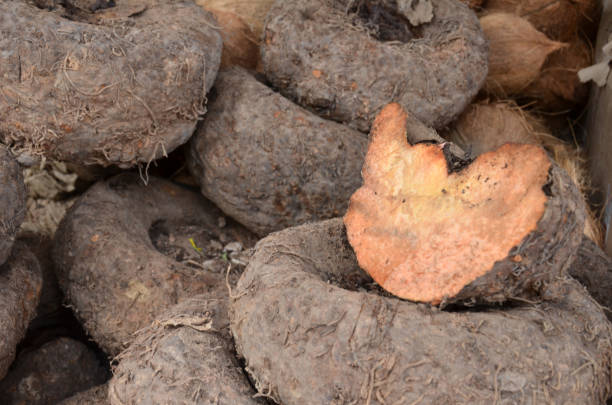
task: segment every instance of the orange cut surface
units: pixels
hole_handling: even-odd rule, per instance
[[[506,144],[494,151],[481,155],[467,167],[458,172],[450,174],[441,145],[423,144],[409,145],[406,139],[406,114],[398,104],[390,104],[383,109],[374,122],[370,143],[362,173],[364,185],[354,193],[344,219],[349,239],[361,267],[368,272],[379,285],[396,296],[410,300],[438,304],[446,297],[453,297],[474,280],[490,271],[496,262],[505,259],[511,250],[535,229],[546,208],[547,198],[542,188],[547,182],[551,163],[544,150],[536,145]]]

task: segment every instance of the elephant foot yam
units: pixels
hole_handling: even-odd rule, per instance
[[[579,192],[567,174],[556,166],[541,147],[534,145],[506,144],[494,151],[483,154],[459,167],[448,165],[454,159],[445,145],[424,143],[409,145],[406,139],[407,126],[414,127],[419,123],[396,104],[389,104],[379,115],[374,124],[363,170],[363,186],[353,194],[345,219],[349,241],[355,250],[360,265],[386,290],[402,298],[434,304],[462,303],[466,304],[500,302],[516,297],[529,299],[547,297],[547,284],[564,275],[581,241],[585,218],[584,202]]]
[[[231,329],[238,349],[260,392],[284,405],[354,404],[521,404],[604,404],[610,391],[612,355],[611,325],[600,307],[574,279],[562,278],[556,286],[559,290],[558,299],[536,303],[518,302],[502,307],[448,311],[379,294],[371,287],[372,280],[361,270],[347,240],[342,220],[336,219],[287,229],[259,241],[254,255],[233,292],[230,308]]]
[[[115,405],[129,405],[146,403],[181,404],[253,405],[266,403],[262,399],[252,398],[256,393],[251,386],[236,356],[229,328],[227,291],[216,296],[208,295],[195,296],[179,304],[160,316],[149,326],[139,331],[130,346],[116,358],[120,362],[115,369],[109,388],[110,404]]]
[[[607,309],[607,315],[612,321],[612,297],[610,293],[612,290],[612,259],[593,241],[585,236],[580,246],[576,258],[569,269],[569,274],[583,285],[598,303]]]
[[[94,352],[83,343],[70,338],[62,337],[49,342],[34,350],[22,352],[17,358],[11,370],[0,384],[0,399],[3,404],[10,405],[18,405],[22,404],[37,405],[56,404],[60,401],[74,394],[105,382],[108,377],[109,370],[104,366]]]
[[[323,117],[340,122],[363,132],[368,132],[375,116],[386,104],[396,101],[430,127],[441,129],[454,120],[466,107],[484,84],[487,73],[488,45],[475,13],[457,0],[400,1],[390,0],[285,0],[274,3],[267,16],[261,47],[262,65],[267,78],[282,94]]]
[[[61,222],[54,239],[53,258],[60,286],[77,317],[84,325],[85,329],[107,354],[114,355],[119,353],[131,339],[132,333],[150,324],[157,316],[168,308],[191,296],[225,287],[225,272],[230,263],[244,262],[240,255],[255,242],[252,234],[240,226],[226,220],[220,211],[200,195],[168,181],[152,177],[146,186],[137,175],[125,173],[94,185],[76,202]]]
[[[295,225],[339,216],[346,210],[350,196],[360,185],[360,171],[367,146],[367,137],[360,132],[332,121],[325,120],[300,107],[260,82],[246,70],[236,67],[219,74],[215,87],[216,96],[209,104],[209,113],[190,142],[188,161],[190,170],[201,186],[202,193],[228,215],[260,236]]]
[[[43,279],[41,268],[36,258],[20,240],[14,244],[11,254],[5,263],[0,265],[0,379],[4,377],[15,356],[17,345],[25,335],[29,323],[36,316],[36,310],[41,294]]]
[[[89,165],[130,167],[165,155],[188,140],[205,111],[206,94],[213,84],[221,60],[222,42],[211,14],[189,1],[154,1],[124,0],[116,1],[116,7],[104,8],[92,13],[87,1],[57,1],[58,9],[51,12],[37,7],[24,0],[0,1],[0,76],[2,80],[0,103],[0,141],[25,154]]]
[[[26,199],[27,195],[22,173],[20,166],[12,156],[8,149],[0,145],[0,246],[0,265],[4,263],[9,256],[13,245],[15,236],[19,228],[25,217],[26,203]]]

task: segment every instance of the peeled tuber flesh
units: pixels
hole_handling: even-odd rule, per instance
[[[552,293],[545,287],[557,277],[563,275],[581,242],[585,213],[580,194],[567,174],[553,163],[541,147],[532,145],[507,144],[494,151],[482,154],[472,162],[449,166],[447,160],[456,163],[458,158],[443,144],[420,143],[412,146],[406,141],[407,126],[410,138],[422,138],[417,132],[431,131],[402,109],[398,104],[389,104],[379,115],[374,124],[363,170],[363,186],[353,194],[345,220],[349,240],[355,251],[360,265],[386,290],[402,298],[434,304],[462,303],[467,304],[501,302],[514,298],[538,299]]]

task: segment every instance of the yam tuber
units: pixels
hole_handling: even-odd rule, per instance
[[[458,160],[446,146],[420,143],[410,147],[406,140],[406,129],[410,127],[409,137],[420,137],[414,132],[429,131],[397,104],[390,104],[384,108],[375,121],[363,171],[363,186],[353,194],[344,220],[350,242],[355,250],[360,265],[385,289],[401,298],[435,304],[501,302],[514,297],[531,298],[546,296],[546,285],[564,273],[575,254],[582,237],[585,215],[582,198],[568,175],[551,162],[545,151],[537,145],[507,144],[492,152],[482,154],[471,163],[462,161],[460,167],[448,164]]]

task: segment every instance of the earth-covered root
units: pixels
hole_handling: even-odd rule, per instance
[[[241,227],[227,222],[220,211],[198,194],[162,179],[150,178],[148,186],[135,174],[123,174],[92,186],[72,207],[60,225],[55,237],[53,257],[60,285],[70,305],[88,333],[109,355],[117,354],[130,339],[132,333],[149,324],[163,311],[188,297],[217,288],[232,257],[231,253],[253,244],[253,236]],[[242,247],[224,248],[223,243],[230,245],[232,241]]]
[[[609,318],[612,318],[612,296],[609,291],[612,291],[612,261],[601,248],[588,238],[584,238],[578,250],[576,258],[569,269],[569,274],[583,284],[596,301],[604,307]]]
[[[29,322],[27,335],[38,341],[38,339],[47,339],[48,333],[56,333],[53,329],[63,323],[62,315],[70,312],[63,305],[63,295],[59,287],[54,267],[52,261],[51,252],[53,243],[49,237],[25,232],[21,232],[17,240],[23,245],[28,247],[31,253],[35,255],[41,269],[42,281],[41,291],[35,317]]]
[[[0,248],[0,265],[6,261],[10,254],[14,241],[15,236],[25,216],[26,202],[26,191],[20,166],[10,153],[8,149],[0,145]]]
[[[60,402],[58,405],[110,405],[110,401],[108,398],[108,384],[104,384],[92,388],[88,390],[79,393],[71,397]]]
[[[56,404],[60,401],[80,391],[86,390],[93,386],[104,383],[108,377],[108,371],[102,364],[94,352],[83,343],[69,338],[59,338],[33,350],[21,353],[17,358],[14,366],[4,379],[0,383],[0,399],[4,405],[19,405],[23,404],[36,405]]]
[[[111,405],[151,404],[160,403],[171,405],[177,404],[252,405],[266,403],[260,399],[252,398],[256,393],[250,384],[238,361],[229,329],[227,290],[215,296],[204,295],[191,298],[177,305],[159,317],[149,326],[137,332],[136,337],[127,350],[121,353],[117,358],[119,362],[109,386],[109,394]]]
[[[343,123],[367,133],[375,116],[385,104],[396,101],[428,126],[441,128],[450,122],[466,107],[482,86],[487,74],[488,46],[475,13],[456,0],[434,0],[417,2],[425,11],[417,15],[401,13],[402,7],[411,2],[387,0],[317,0],[311,1],[288,0],[276,2],[268,14],[262,45],[262,62],[267,79],[287,97],[327,118]]]
[[[567,174],[551,161],[544,149],[534,145],[507,144],[494,151],[482,154],[471,163],[452,153],[448,144],[409,144],[405,139],[420,138],[419,133],[431,132],[397,104],[391,104],[381,111],[374,124],[362,173],[364,185],[354,193],[344,219],[349,239],[361,266],[386,290],[402,298],[435,304],[461,303],[466,304],[501,302],[514,298],[539,299],[549,296],[548,285],[565,275],[582,239],[585,217],[584,203],[581,195]]]
[[[191,2],[174,0],[152,1],[123,0],[113,7],[90,13],[70,15],[40,9],[22,0],[0,2],[0,75],[3,79],[0,89],[0,141],[26,153],[84,164],[117,165],[125,167],[159,158],[187,141],[205,110],[206,93],[213,84],[221,58],[222,42],[211,14]]]
[[[203,193],[228,215],[260,235],[310,221],[326,219],[338,216],[345,212],[349,197],[360,186],[360,171],[367,146],[367,138],[359,132],[331,121],[324,120],[298,106],[258,81],[244,69],[236,68],[220,73],[215,86],[216,95],[209,104],[210,112],[190,143],[188,161],[192,174],[198,179]]]
[[[342,219],[333,220],[292,228],[273,234],[259,242],[254,255],[233,292],[230,315],[232,331],[238,352],[246,359],[246,367],[253,377],[260,392],[286,405],[370,403],[375,404],[459,404],[528,403],[599,404],[605,402],[611,383],[612,328],[598,304],[573,279],[559,280],[557,300],[535,303],[520,302],[501,308],[448,312],[423,304],[417,304],[380,294],[366,273],[361,270],[346,237]]]
[[[16,354],[16,346],[24,336],[29,323],[36,316],[36,308],[39,302],[42,286],[42,276],[40,267],[36,258],[23,243],[18,241],[14,245],[11,254],[6,262],[0,266],[0,380],[4,377]]]

